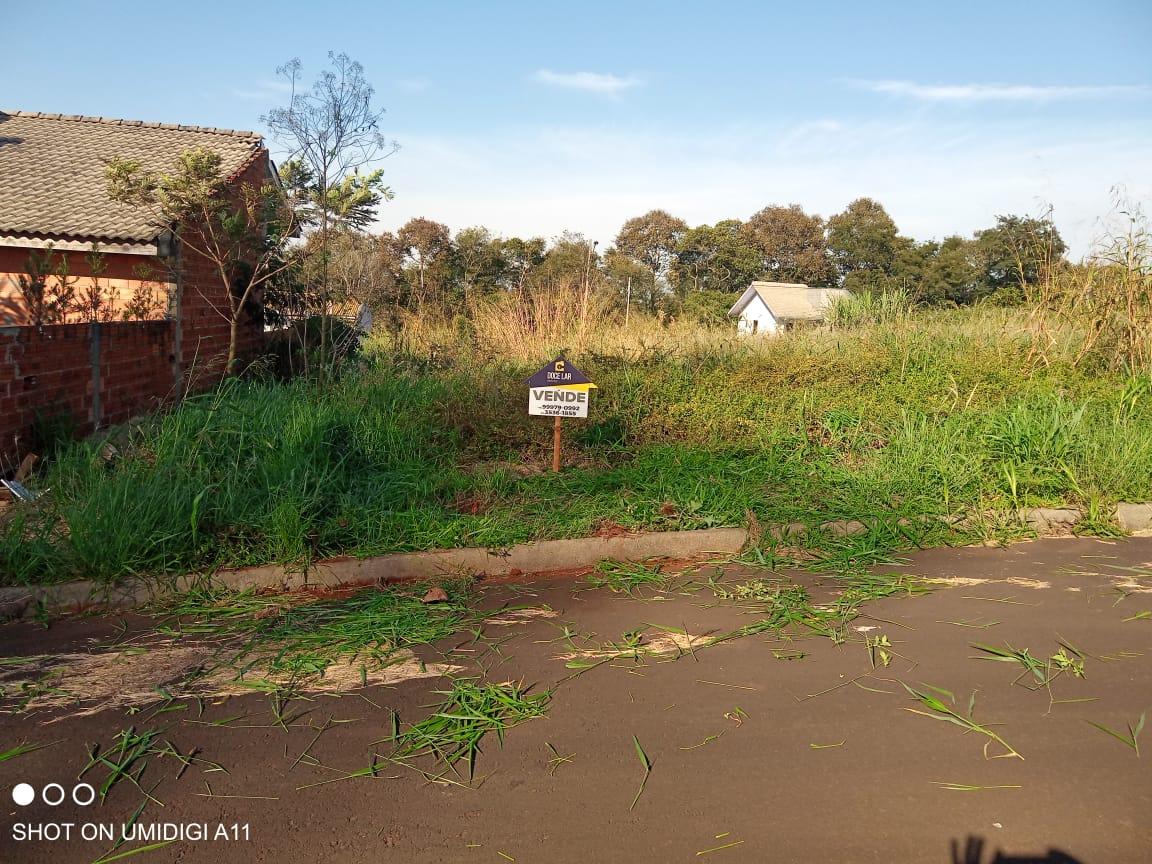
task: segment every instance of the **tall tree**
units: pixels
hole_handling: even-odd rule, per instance
[[[839,276],[843,281],[845,287],[855,291],[882,290],[887,287],[895,269],[897,258],[904,243],[893,220],[879,203],[869,198],[860,198],[850,203],[844,211],[828,219],[828,249]]]
[[[1046,270],[1062,259],[1067,247],[1050,219],[1004,215],[996,217],[996,225],[992,228],[976,232],[975,239],[976,248],[982,257],[985,275],[984,294],[1001,293],[1005,299],[1023,299],[1023,288],[1038,282]]]
[[[567,282],[574,284],[584,284],[589,276],[597,270],[601,258],[597,250],[597,244],[576,232],[565,231],[550,243],[543,259],[536,268],[534,282],[538,285],[547,285],[552,283]]]
[[[692,228],[684,233],[677,248],[672,277],[682,298],[694,291],[740,292],[761,273],[762,263],[760,253],[740,220],[720,221],[713,226],[703,225]]]
[[[374,162],[395,152],[397,145],[387,140],[380,130],[384,111],[374,105],[374,90],[364,76],[363,66],[343,53],[328,52],[330,67],[319,74],[311,88],[304,88],[301,79],[303,65],[295,58],[276,70],[291,87],[288,105],[272,110],[262,118],[274,138],[289,149],[290,160],[299,164],[296,175],[320,236],[316,249],[321,258],[318,278],[320,282],[315,293],[326,313],[332,301],[328,264],[331,254],[331,234],[345,218],[363,222],[383,194],[378,173],[358,174]],[[330,365],[328,338],[331,325],[326,316],[322,323],[319,349],[323,367]],[[359,205],[349,208],[350,202],[359,200]]]
[[[323,212],[328,214],[331,229],[365,229],[375,218],[379,205],[393,197],[393,191],[383,184],[383,170],[379,169],[363,174],[357,170],[335,183],[325,192],[316,180],[311,168],[299,159],[291,159],[280,165],[279,174],[287,195],[295,208],[302,226],[314,228],[320,224]]]
[[[929,242],[921,245],[923,252],[923,271],[914,288],[914,296],[918,302],[931,305],[951,304],[962,305],[971,303],[982,293],[985,282],[979,254],[973,241],[959,236],[949,236],[940,243]]]
[[[663,210],[657,209],[626,221],[615,239],[615,248],[647,268],[652,274],[654,282],[666,282],[680,241],[688,228],[686,223]]]
[[[655,311],[659,308],[663,295],[652,272],[649,268],[614,247],[606,252],[603,262],[603,270],[607,286],[616,297],[621,308],[625,310],[626,317],[638,310]]]
[[[545,260],[547,247],[546,241],[539,237],[525,239],[517,237],[512,237],[500,241],[502,258],[504,262],[502,285],[507,290],[514,290],[518,293],[523,293],[529,277]]]
[[[413,273],[411,281],[417,307],[430,303],[442,303],[447,300],[450,259],[454,250],[448,226],[423,217],[418,217],[410,220],[398,230],[396,235],[406,268]]]
[[[823,221],[819,216],[806,214],[799,205],[794,204],[787,207],[769,206],[754,214],[743,226],[743,231],[760,256],[760,276],[774,281],[803,283],[814,286],[829,285],[833,279],[833,269],[827,254]]]
[[[454,240],[455,252],[453,259],[455,277],[466,299],[479,294],[497,291],[503,277],[506,264],[503,254],[503,244],[484,227],[472,227],[459,230]]]

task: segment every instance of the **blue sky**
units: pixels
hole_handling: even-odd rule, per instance
[[[797,203],[826,217],[862,194],[880,199],[904,232],[922,239],[984,228],[999,213],[1041,213],[1048,204],[1075,253],[1086,251],[1111,206],[1110,189],[1120,184],[1132,201],[1152,202],[1152,4],[1138,2],[796,3],[511,3],[218,3],[64,3],[0,0],[5,49],[0,56],[0,107],[255,129],[262,113],[284,100],[274,68],[295,55],[304,62],[306,80],[323,66],[329,48],[360,59],[388,114],[385,130],[402,148],[382,164],[396,197],[383,208],[379,225],[391,229],[421,214],[458,228],[481,223],[499,232],[550,237],[569,227],[607,245],[626,218],[660,206],[694,223],[746,216],[768,204]]]

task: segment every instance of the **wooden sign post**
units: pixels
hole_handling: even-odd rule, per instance
[[[554,419],[553,446],[553,450],[552,469],[554,473],[559,473],[561,464],[562,432],[561,419],[558,414]]]
[[[553,455],[552,468],[554,472],[559,472],[561,464],[562,433],[561,418],[566,417],[588,417],[589,392],[596,387],[586,375],[561,356],[541,369],[527,381],[529,388],[528,414],[534,416],[550,416],[554,418],[553,431]]]

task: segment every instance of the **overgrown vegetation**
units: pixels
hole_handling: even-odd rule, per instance
[[[1067,324],[1038,343],[1024,315],[1008,309],[926,312],[876,325],[751,341],[701,327],[677,349],[673,335],[634,317],[627,327],[602,319],[571,356],[600,384],[590,420],[569,423],[568,469],[558,476],[542,472],[550,436],[540,421],[524,416],[524,381],[536,363],[460,341],[454,356],[411,342],[405,352],[384,339],[370,346],[359,366],[325,387],[303,378],[285,384],[237,381],[116,435],[117,457],[95,440],[65,449],[33,484],[52,491],[34,505],[10,508],[0,529],[0,570],[9,584],[84,577],[108,580],[277,561],[301,565],[321,557],[464,545],[500,547],[532,539],[581,536],[603,529],[680,529],[749,524],[753,527],[799,522],[811,527],[803,540],[762,538],[766,548],[803,544],[823,558],[812,563],[842,570],[885,559],[896,548],[1020,532],[1019,522],[999,516],[1014,507],[1062,503],[1085,504],[1104,526],[1112,502],[1152,498],[1152,382],[1147,373],[1119,370],[1107,358],[1082,354],[1083,332]],[[819,527],[830,519],[859,519],[867,530],[848,538]],[[536,339],[517,346],[538,359],[565,345]]]
[[[1047,268],[1027,307],[914,311],[901,293],[856,296],[836,310],[834,329],[795,332],[778,339],[746,339],[724,328],[619,313],[587,282],[557,282],[553,291],[478,300],[451,322],[430,314],[373,338],[339,380],[305,377],[286,383],[235,381],[116,436],[114,449],[97,440],[63,449],[33,484],[53,491],[35,504],[10,508],[0,527],[0,570],[8,583],[86,577],[107,580],[272,562],[304,566],[317,558],[464,545],[499,547],[530,540],[639,529],[678,529],[747,524],[773,556],[796,557],[790,546],[806,545],[808,566],[844,572],[886,559],[895,548],[1021,533],[1013,508],[1074,503],[1087,510],[1086,530],[1108,531],[1112,503],[1152,498],[1152,370],[1144,328],[1152,309],[1148,239],[1136,219],[1092,264]],[[564,348],[600,385],[591,419],[569,423],[568,470],[557,477],[543,472],[549,435],[523,411],[524,380],[541,360]],[[837,519],[859,520],[864,529],[847,537],[826,524]],[[760,527],[801,522],[808,530],[782,538]],[[1080,295],[1077,279],[1091,280],[1090,301]]]

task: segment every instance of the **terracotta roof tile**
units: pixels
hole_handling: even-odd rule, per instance
[[[138,242],[151,241],[157,232],[143,213],[108,200],[105,189],[105,160],[114,157],[136,158],[149,170],[169,170],[183,151],[200,145],[221,154],[224,171],[230,175],[242,170],[263,147],[262,136],[254,132],[38,112],[0,111],[0,234],[30,234]]]

